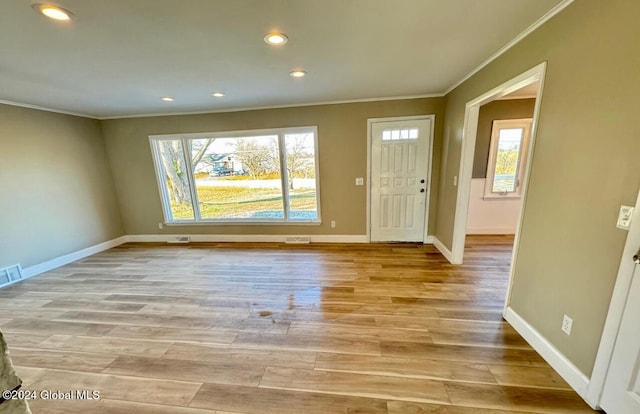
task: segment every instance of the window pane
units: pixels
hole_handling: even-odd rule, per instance
[[[312,132],[307,133],[285,134],[286,159],[288,178],[290,210],[290,220],[318,220],[317,197],[316,175],[315,156],[315,138]]]
[[[524,129],[520,128],[512,128],[510,129],[501,129],[499,133],[495,167],[495,172],[492,190],[493,193],[515,192],[517,187],[517,179],[521,147]]]
[[[194,219],[194,212],[191,200],[190,186],[186,166],[185,155],[181,140],[161,140],[156,142],[157,147],[160,155],[160,162],[164,176],[161,185],[164,185],[169,198],[169,209],[174,220]]]
[[[190,140],[197,194],[202,219],[284,219],[280,165],[277,135],[241,138],[211,138]]]
[[[386,129],[382,131],[382,140],[384,141],[395,140],[399,140],[418,139],[418,128],[402,128],[400,129]]]

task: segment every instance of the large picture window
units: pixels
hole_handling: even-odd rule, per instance
[[[317,127],[302,127],[267,130],[229,132],[221,133],[152,136],[150,140],[166,223],[214,222],[320,222],[317,150]]]

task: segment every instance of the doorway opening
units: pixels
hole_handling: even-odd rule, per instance
[[[453,238],[450,261],[455,264],[462,264],[465,253],[465,243],[467,234],[477,233],[484,234],[512,234],[504,237],[507,244],[512,244],[509,278],[506,294],[505,309],[509,302],[515,262],[517,255],[522,214],[527,195],[527,189],[543,88],[546,63],[542,63],[467,103],[464,124]],[[512,112],[511,118],[517,118],[516,126],[494,122],[490,111],[510,106],[509,101],[520,101],[525,99],[533,99],[525,103],[521,102],[519,111]],[[530,119],[530,127],[521,124]],[[488,121],[491,126],[491,132],[487,133]],[[529,111],[527,116],[522,116],[524,110]]]

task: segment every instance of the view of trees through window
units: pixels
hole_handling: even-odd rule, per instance
[[[203,138],[158,138],[153,140],[158,173],[164,176],[159,180],[164,193],[165,209],[168,221],[232,220],[261,221],[315,221],[319,220],[316,168],[315,129],[279,131],[271,134],[235,137],[216,136]]]
[[[495,172],[492,191],[497,193],[508,192],[514,192],[516,189],[521,148],[524,130],[521,128],[515,128],[511,129],[501,129],[498,140],[498,147],[496,155]]]

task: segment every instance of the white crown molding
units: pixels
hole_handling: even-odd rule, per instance
[[[4,100],[0,99],[0,104],[3,104],[31,109],[61,114],[98,120],[99,118],[93,115],[72,112],[53,108],[46,107],[24,103],[14,101]]]
[[[499,57],[549,20],[570,5],[575,0],[563,0],[551,9],[526,29],[479,65],[461,79],[452,85],[445,91],[444,95],[447,95],[463,83]]]
[[[197,111],[173,112],[162,112],[143,114],[121,115],[115,116],[101,117],[94,115],[78,113],[46,107],[13,101],[4,100],[0,100],[0,104],[4,104],[38,110],[99,120],[107,120],[166,116],[197,115],[236,112],[264,110],[271,109],[281,109],[303,107],[329,105],[390,101],[395,100],[402,100],[432,98],[437,98],[444,97],[445,93],[435,93],[431,94],[426,94],[399,96],[366,98],[346,100],[323,101],[295,104],[271,105],[252,107],[238,107],[222,109],[218,110],[212,109]]]
[[[445,93],[435,93],[433,94],[426,94],[386,97],[368,98],[344,100],[324,101],[304,103],[294,104],[272,105],[252,107],[238,107],[215,110],[207,110],[188,112],[180,112],[140,114],[103,117],[96,118],[102,120],[140,118],[162,116],[196,115],[235,112],[252,111],[274,109],[280,109],[304,107],[330,105],[346,104],[387,101],[444,97]]]

